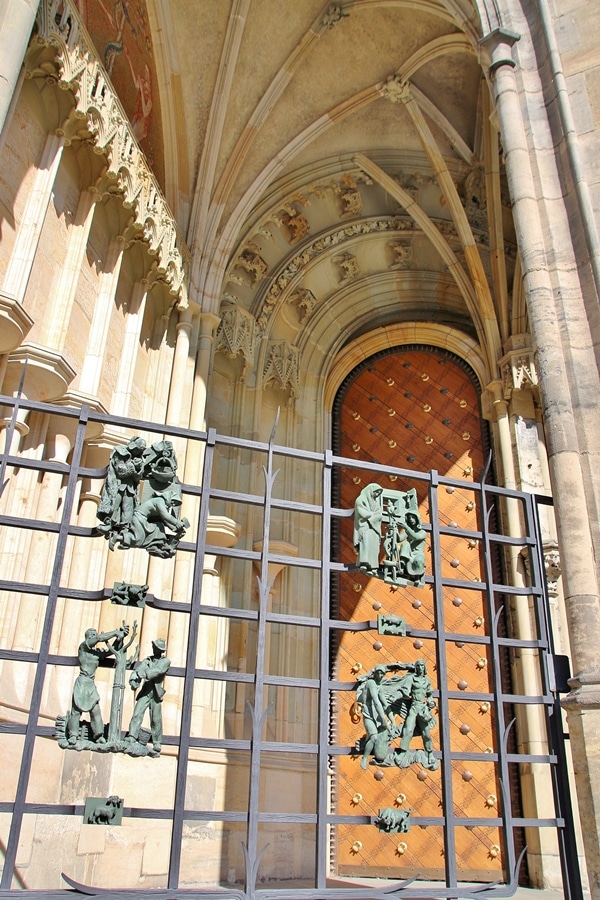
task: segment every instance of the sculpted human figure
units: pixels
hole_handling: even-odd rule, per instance
[[[129,744],[138,741],[142,722],[147,709],[150,715],[151,737],[154,751],[160,753],[163,735],[162,726],[162,711],[161,706],[165,691],[163,684],[165,676],[172,662],[166,656],[166,642],[161,638],[152,641],[153,654],[142,661],[132,673],[129,680],[131,688],[135,691],[141,686],[136,701],[133,714],[125,740]]]
[[[187,518],[178,518],[182,503],[182,492],[181,485],[176,475],[177,464],[172,443],[167,441],[153,443],[144,454],[144,475],[151,490],[151,496],[138,505],[132,517],[130,527],[123,540],[124,547],[145,547],[149,554],[165,558],[171,556],[175,553],[177,543],[189,525]],[[167,536],[165,528],[169,529],[175,534]]]
[[[381,689],[387,668],[382,664],[376,666],[359,681],[359,686],[357,690],[357,703],[360,704],[366,735],[361,767],[366,770],[369,757],[375,748],[377,743],[384,745],[384,756],[387,755],[391,730],[395,723],[393,715],[386,707],[387,701],[384,693]]]
[[[94,627],[86,630],[84,639],[77,650],[80,669],[73,688],[72,708],[67,720],[66,733],[69,745],[74,746],[78,741],[81,714],[89,711],[92,739],[97,745],[106,743],[104,736],[104,726],[100,710],[100,697],[95,684],[95,675],[101,661],[115,652],[108,642],[112,637],[121,642],[129,632],[129,626],[123,624],[122,628],[106,633],[98,633]],[[106,648],[97,648],[98,643],[106,643]]]
[[[422,575],[425,571],[425,555],[424,551],[426,540],[426,532],[422,529],[418,514],[410,511],[400,520],[404,530],[404,536],[400,535],[399,555],[401,572],[413,576]]]
[[[357,554],[357,565],[359,569],[367,574],[376,576],[378,574],[383,512],[382,489],[378,484],[371,483],[362,490],[355,502],[353,544]]]
[[[97,513],[100,524],[96,527],[107,537],[111,551],[119,541],[121,541],[138,505],[138,488],[143,473],[146,442],[140,437],[134,437],[125,445],[116,447],[111,456],[106,479]]]
[[[435,718],[432,713],[435,704],[431,682],[427,674],[425,659],[417,659],[414,664],[408,664],[409,672],[399,680],[398,687],[402,697],[409,703],[401,733],[400,751],[408,751],[411,739],[416,734],[421,736],[428,759],[428,766],[437,768],[437,761],[433,755],[433,743],[430,730],[435,724]]]

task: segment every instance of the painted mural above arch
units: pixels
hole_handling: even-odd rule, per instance
[[[76,0],[78,11],[105,68],[108,73],[131,124],[133,132],[163,190],[165,181],[163,140],[157,75],[150,28],[145,0]]]

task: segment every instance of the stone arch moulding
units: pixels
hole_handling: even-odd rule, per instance
[[[460,330],[435,323],[413,321],[391,325],[365,334],[347,343],[334,359],[327,375],[323,399],[324,425],[324,446],[331,446],[332,436],[332,413],[335,397],[344,379],[355,367],[368,358],[381,351],[389,348],[412,344],[422,344],[450,351],[467,362],[474,372],[482,388],[486,385],[486,364],[480,347],[477,342]]]

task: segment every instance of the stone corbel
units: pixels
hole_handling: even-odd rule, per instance
[[[11,394],[18,389],[23,367],[27,362],[27,367],[23,387],[23,394],[27,399],[40,402],[52,402],[62,397],[77,374],[62,355],[53,350],[27,342],[9,354],[6,374],[3,389],[6,394]]]
[[[234,359],[241,354],[243,361],[243,369],[242,380],[244,380],[246,371],[254,366],[257,326],[253,315],[241,307],[237,306],[224,309],[221,314],[221,321],[216,334],[215,350],[223,352],[228,358]]]
[[[298,546],[282,540],[270,540],[268,546],[269,555],[280,556],[286,556],[294,558],[298,557]],[[269,582],[272,586],[280,573],[285,567],[286,563],[270,561],[268,563],[268,576]],[[253,550],[262,554],[263,546],[263,541],[254,541]],[[254,562],[254,566],[260,570],[260,560]]]
[[[528,345],[514,348],[499,361],[502,376],[504,399],[509,400],[514,390],[531,389],[537,396],[538,390],[538,379],[533,350]]]
[[[22,342],[34,324],[31,318],[17,299],[4,293],[0,292],[0,354],[7,353],[17,348]]]
[[[286,341],[268,341],[267,350],[263,374],[263,386],[273,384],[284,391],[288,391],[291,399],[299,395],[300,387],[299,381],[300,359],[300,352],[298,348]]]

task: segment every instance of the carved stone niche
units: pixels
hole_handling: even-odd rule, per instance
[[[215,350],[223,352],[228,358],[234,359],[241,355],[243,361],[243,371],[241,381],[245,379],[246,371],[254,366],[257,325],[253,315],[241,307],[227,307],[221,311],[221,321],[218,328],[215,340]]]
[[[263,374],[263,387],[272,384],[290,394],[290,400],[299,395],[300,389],[299,377],[300,363],[300,352],[298,348],[286,341],[268,341]]]

